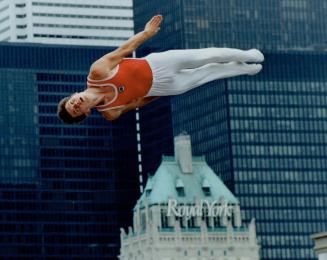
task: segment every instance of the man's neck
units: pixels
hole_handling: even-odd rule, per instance
[[[98,89],[94,88],[88,88],[83,92],[86,94],[91,106],[91,107],[95,107],[97,105],[102,101],[104,97],[103,93],[101,93]]]

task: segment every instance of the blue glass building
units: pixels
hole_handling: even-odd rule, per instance
[[[111,124],[99,115],[94,115],[86,120],[84,124],[71,126],[62,124],[56,116],[57,103],[63,97],[85,88],[86,78],[90,64],[111,49],[105,48],[18,44],[2,44],[0,46],[0,100],[1,111],[0,120],[0,188],[0,259],[115,259],[119,251],[119,227],[131,225],[132,215],[130,211],[139,193],[138,185],[135,122],[135,112],[130,112]]]
[[[168,0],[164,3],[159,0],[154,0],[149,3],[141,0],[134,0],[135,31],[140,31],[151,16],[158,13],[162,14],[165,20],[159,35],[145,46],[156,49],[165,48],[199,48],[211,46],[224,47],[224,46],[244,49],[251,48],[256,48],[267,50],[326,48],[327,38],[325,15],[327,11],[327,2],[323,0],[264,0],[233,0],[229,1],[221,0]]]
[[[310,234],[327,229],[327,176],[326,171],[327,113],[326,104],[327,94],[326,87],[327,55],[323,53],[304,52],[304,53],[285,52],[265,54],[267,61],[261,74],[254,77],[241,77],[202,87],[172,100],[172,113],[174,132],[178,133],[185,130],[191,135],[195,153],[205,153],[209,164],[220,173],[227,184],[233,187],[245,210],[245,220],[255,216],[257,221],[257,231],[262,245],[262,259],[315,259]]]
[[[169,49],[202,48],[214,46],[221,47],[231,47],[244,49],[251,48],[256,48],[267,50],[314,49],[326,49],[327,38],[325,13],[327,12],[327,3],[322,0],[311,1],[307,0],[268,0],[264,1],[258,0],[235,0],[231,1],[217,0],[168,0],[164,2],[157,0],[147,2],[140,0],[134,0],[134,14],[135,32],[141,31],[148,20],[155,14],[162,14],[165,18],[159,34],[141,46],[137,53],[138,57],[144,56],[151,52],[162,51]],[[142,109],[140,118],[149,123],[155,114],[155,123],[148,125],[146,123],[142,125],[144,135],[151,136],[150,140],[155,139],[156,149],[142,156],[148,160],[143,163],[144,172],[154,172],[159,162],[158,155],[171,151],[173,136],[171,132],[170,107],[170,101],[168,97],[163,101],[156,101],[161,111],[167,111],[163,113],[156,113],[152,106]],[[152,126],[161,121],[159,132],[154,131]],[[143,140],[142,147],[151,147],[153,143]]]
[[[160,114],[163,119],[172,117],[171,127],[175,135],[186,130],[191,136],[195,154],[205,154],[208,162],[240,200],[245,210],[245,220],[255,215],[262,248],[262,260],[301,259],[315,259],[310,234],[326,229],[327,204],[326,199],[326,137],[326,90],[326,53],[313,51],[326,48],[326,39],[325,22],[326,5],[325,1],[295,1],[287,0],[265,1],[247,0],[223,1],[218,0],[186,1],[182,0],[161,2],[157,0],[145,4],[139,0],[134,0],[135,25],[136,31],[141,30],[146,22],[153,14],[160,13],[165,17],[160,33],[139,51],[140,56],[151,52],[169,49],[198,48],[215,46],[247,49],[256,47],[262,49],[266,55],[263,72],[254,77],[242,77],[214,82],[170,100],[165,113]],[[165,141],[162,152],[173,145],[172,138]],[[144,162],[146,168],[151,169],[156,159]],[[149,117],[144,128],[155,127]],[[162,120],[168,129],[169,120]],[[159,133],[157,139],[164,134]],[[148,113],[145,107],[143,113]]]

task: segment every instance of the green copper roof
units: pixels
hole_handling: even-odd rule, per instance
[[[229,203],[234,204],[239,204],[238,200],[229,190],[220,179],[207,164],[204,157],[192,157],[193,173],[182,173],[177,162],[175,161],[174,157],[168,157],[164,156],[162,162],[154,176],[149,177],[144,192],[138,201],[143,207],[145,198],[147,199],[149,204],[167,203],[169,199],[176,199],[180,203],[194,203],[194,198],[204,199],[210,202],[216,201],[223,198]],[[184,190],[185,196],[179,196],[176,187]],[[208,188],[208,183],[210,188],[210,193],[206,196],[204,193],[203,188]]]

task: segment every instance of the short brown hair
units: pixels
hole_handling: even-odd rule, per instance
[[[61,121],[67,124],[75,124],[79,123],[84,120],[87,116],[84,114],[76,117],[72,117],[66,109],[65,105],[67,103],[71,96],[63,98],[60,102],[59,102],[57,111],[57,115]]]

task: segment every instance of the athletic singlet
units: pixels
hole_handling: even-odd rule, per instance
[[[113,99],[103,105],[99,105],[95,107],[99,112],[104,111],[116,108],[121,107],[129,103],[138,98],[143,97],[148,93],[152,85],[153,78],[152,71],[148,63],[145,59],[141,59],[127,58],[129,59],[124,59],[121,63],[117,65],[116,70],[113,75],[108,78],[101,80],[95,80],[88,78],[87,81],[87,86],[90,87],[100,88],[105,95],[109,88],[114,90],[114,95]]]

